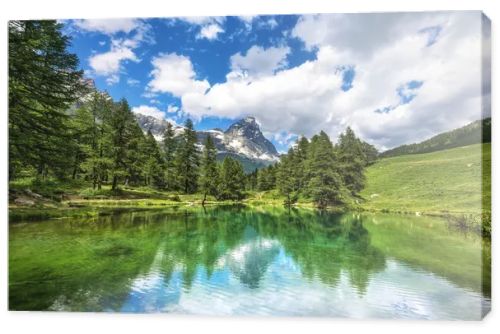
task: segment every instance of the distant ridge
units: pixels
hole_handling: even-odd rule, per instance
[[[428,153],[452,148],[470,145],[474,144],[491,142],[491,118],[485,118],[485,119],[475,121],[463,127],[439,134],[422,142],[407,145],[403,145],[386,151],[380,154],[380,157],[389,157],[412,154]]]

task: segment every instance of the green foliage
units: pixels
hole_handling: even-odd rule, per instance
[[[273,167],[276,175],[276,187],[285,198],[285,205],[291,205],[303,197],[311,200],[319,207],[350,205],[363,187],[365,179],[364,172],[366,166],[373,163],[376,159],[378,152],[373,146],[358,139],[349,127],[339,137],[338,143],[334,146],[325,132],[313,136],[309,142],[305,137],[301,137],[294,146],[290,148],[287,154],[281,156],[280,162]],[[270,173],[265,169],[259,171],[259,185],[258,190],[265,191],[273,188],[272,183],[267,181]]]
[[[295,153],[294,149],[292,147],[288,152],[288,154],[283,156],[281,159],[279,167],[277,171],[276,181],[277,187],[281,193],[286,197],[284,205],[290,205],[296,202],[298,198],[298,193],[300,189],[299,165],[299,159]]]
[[[217,151],[212,138],[210,135],[208,135],[205,142],[201,164],[199,180],[199,189],[204,195],[203,203],[205,202],[207,194],[208,195],[216,196],[217,192],[217,183],[219,178],[216,159]]]
[[[94,90],[91,95],[91,99],[87,103],[83,103],[76,111],[73,123],[76,132],[81,135],[77,137],[78,151],[75,160],[75,171],[73,178],[77,177],[79,173],[83,173],[84,177],[91,180],[93,189],[101,189],[103,183],[112,164],[112,161],[109,155],[111,144],[109,134],[111,130],[107,117],[110,115],[114,104],[104,95]]]
[[[246,175],[245,182],[245,186],[247,190],[257,190],[258,182],[258,175],[259,171],[260,170],[256,169],[255,170],[247,174]]]
[[[43,179],[48,176],[49,170],[63,178],[72,161],[74,145],[66,111],[82,92],[83,88],[81,84],[82,72],[77,70],[78,62],[76,55],[68,53],[67,49],[71,40],[60,32],[63,26],[55,21],[45,20],[41,21],[9,21],[9,36],[9,179],[15,177],[19,170],[31,165]]]
[[[312,139],[307,163],[308,177],[308,181],[306,187],[306,192],[314,201],[319,208],[325,208],[330,205],[337,205],[343,202],[345,194],[345,187],[343,183],[342,178],[338,170],[337,158],[331,142],[325,132],[321,131],[319,135],[314,136]]]
[[[178,146],[175,163],[177,174],[177,182],[179,189],[186,193],[192,193],[196,192],[198,184],[197,177],[198,179],[199,157],[199,153],[196,146],[197,140],[196,134],[194,130],[192,121],[188,119],[185,124],[185,129]]]
[[[362,150],[364,155],[365,165],[371,165],[377,161],[379,154],[378,150],[372,145],[366,142],[362,141],[361,143],[362,147]]]
[[[345,133],[341,133],[336,147],[338,163],[338,170],[343,180],[343,182],[352,195],[355,195],[363,189],[365,179],[364,172],[364,168],[367,163],[363,142],[357,138],[351,128],[347,127]]]
[[[175,189],[175,180],[176,182],[175,173],[175,156],[177,145],[174,135],[175,135],[172,124],[169,122],[165,131],[162,138],[164,154],[165,168],[165,186],[167,190],[171,190]]]
[[[260,191],[264,191],[269,190],[275,188],[276,184],[276,171],[277,167],[271,165],[266,167],[259,170],[257,180],[257,189]]]
[[[90,198],[94,198],[109,197],[115,194],[109,189],[102,189],[86,188],[81,191],[80,191],[79,195],[85,199]]]
[[[164,188],[164,160],[157,142],[150,130],[146,134],[144,149],[140,151],[144,155],[145,161],[143,171],[145,175],[145,185],[153,185],[160,188]]]
[[[119,179],[124,179],[128,174],[128,168],[127,161],[130,156],[129,146],[137,133],[133,131],[137,124],[128,103],[125,99],[122,99],[112,110],[109,121],[111,152],[110,156],[112,163],[110,172],[112,180],[112,190],[117,190]]]
[[[244,198],[244,181],[245,177],[243,167],[240,162],[230,157],[226,157],[223,162],[220,168],[219,177],[219,182],[218,186],[217,197],[220,200],[240,200]]]

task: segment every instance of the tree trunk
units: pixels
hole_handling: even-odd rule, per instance
[[[204,207],[207,195],[206,191],[205,193],[204,191],[204,196],[202,202],[202,206]]]
[[[118,179],[116,175],[114,175],[113,178],[112,186],[112,190],[116,190]]]

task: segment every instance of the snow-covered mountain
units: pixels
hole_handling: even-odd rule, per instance
[[[160,119],[152,116],[148,116],[136,113],[135,116],[139,125],[144,132],[151,131],[156,140],[160,142],[162,140],[164,131],[166,130],[168,122],[164,119]],[[174,128],[175,136],[181,135],[184,131],[184,127],[173,124]]]
[[[218,151],[218,158],[222,160],[225,156],[229,155],[241,161],[244,166],[246,171],[249,172],[256,168],[262,167],[278,161],[279,154],[273,144],[267,139],[263,135],[254,117],[247,117],[233,124],[225,131],[219,129],[215,129],[204,131],[197,131],[198,144],[201,148],[207,136],[210,135],[214,141],[216,147]],[[167,126],[166,120],[140,114],[135,115],[140,126],[145,132],[150,130],[157,140],[160,141]],[[174,125],[175,134],[177,136],[183,133],[184,129],[182,126]]]

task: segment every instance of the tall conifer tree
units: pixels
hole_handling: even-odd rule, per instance
[[[212,138],[210,135],[207,135],[205,142],[204,147],[201,163],[200,173],[199,180],[199,188],[203,195],[202,205],[204,205],[206,200],[207,195],[216,195],[217,189],[218,174],[216,158],[217,151]]]
[[[196,133],[194,130],[192,120],[186,119],[184,132],[180,141],[176,157],[176,164],[178,184],[181,190],[185,193],[192,193],[196,192],[198,183],[197,183],[199,163],[199,153],[196,146],[197,140]]]
[[[51,20],[40,21],[10,21],[8,26],[9,50],[9,175],[11,179],[16,174],[16,167],[33,166],[41,177],[45,177],[50,169],[58,174],[61,178],[72,164],[73,140],[66,111],[82,92],[82,71],[78,71],[78,57],[66,51],[70,44],[70,38],[62,33],[63,25]]]
[[[337,169],[337,162],[332,143],[326,133],[321,131],[319,135],[313,137],[311,142],[308,166],[308,177],[307,192],[319,208],[325,208],[330,205],[340,204],[344,198],[345,192],[342,178]]]
[[[177,145],[176,139],[174,138],[175,134],[172,124],[168,121],[166,129],[163,134],[162,142],[163,142],[164,157],[165,165],[164,163],[165,173],[165,185],[167,190],[174,190],[176,178],[175,177],[176,170],[175,169],[175,156]]]

